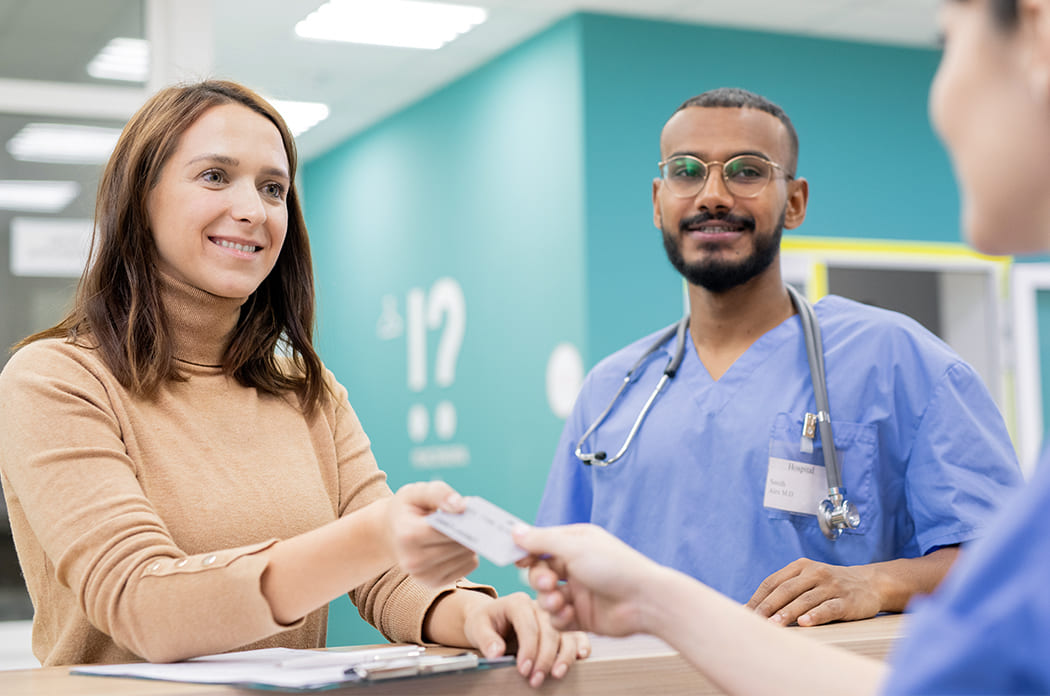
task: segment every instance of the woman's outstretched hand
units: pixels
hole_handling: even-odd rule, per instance
[[[447,585],[466,575],[478,566],[478,558],[476,554],[430,526],[424,517],[438,510],[459,514],[465,510],[464,499],[443,481],[408,483],[398,490],[388,507],[387,518],[390,543],[399,566],[422,582],[432,586]]]

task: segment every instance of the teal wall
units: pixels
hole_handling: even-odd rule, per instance
[[[926,92],[938,58],[936,52],[584,14],[572,17],[303,167],[303,189],[319,287],[321,355],[348,391],[393,488],[413,480],[441,477],[466,494],[483,495],[529,521],[534,515],[561,423],[545,402],[546,360],[557,343],[570,342],[581,351],[586,368],[624,344],[677,318],[682,310],[681,280],[667,262],[651,214],[650,183],[659,158],[658,137],[663,122],[684,99],[710,88],[736,84],[764,94],[786,108],[802,139],[800,173],[811,181],[810,213],[800,235],[958,241],[957,200],[949,165],[926,120]],[[407,352],[412,325],[408,294],[431,300],[436,280],[453,277],[462,291],[465,323],[451,386],[436,383],[439,342],[451,329],[447,314],[426,331],[426,383],[417,391],[408,386]],[[331,644],[366,643],[378,635],[362,628],[347,602],[336,602],[330,622]],[[508,592],[523,588],[516,572],[483,563],[472,577]],[[434,469],[412,465],[419,452],[460,455],[470,452],[466,466]],[[436,433],[434,416],[440,402],[452,403],[457,417],[453,435]],[[431,426],[425,439],[414,442],[405,423],[413,406]],[[385,300],[407,329],[377,336]]]
[[[1050,351],[1042,350],[1040,354],[1040,387],[1043,423],[1043,435],[1044,443],[1050,442]],[[1036,294],[1037,334],[1039,346],[1050,346],[1050,291],[1040,289]]]
[[[542,474],[562,426],[545,402],[546,356],[562,340],[584,345],[583,212],[579,45],[578,20],[553,28],[304,167],[304,198],[319,288],[319,350],[327,365],[343,383],[394,489],[410,481],[440,477],[465,494],[482,495],[530,521],[544,483]],[[436,280],[453,277],[462,290],[465,321],[460,349],[449,354],[456,370],[450,387],[436,382],[441,338],[454,328],[448,317],[426,332],[426,386],[415,392],[407,383],[408,294],[414,287],[429,297]],[[378,635],[358,620],[348,602],[336,602],[329,624],[331,644],[367,643]],[[428,470],[411,466],[412,450],[456,454],[466,447],[469,465]],[[523,588],[513,567],[499,569],[486,562],[471,578],[496,585],[505,592]],[[385,297],[392,298],[406,333],[383,340],[376,335]],[[452,403],[457,415],[454,436],[442,439],[435,432],[434,415],[440,402]],[[406,422],[411,407],[423,407],[429,419],[429,435],[419,444],[409,439]]]

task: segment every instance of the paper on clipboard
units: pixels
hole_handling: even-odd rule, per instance
[[[460,655],[426,655],[425,650],[417,646],[392,646],[373,649],[326,652],[280,648],[245,651],[200,657],[177,663],[164,664],[142,663],[75,667],[70,670],[71,674],[149,679],[190,683],[218,684],[257,689],[275,689],[308,692],[387,680],[514,664],[514,658],[479,659],[473,652]]]

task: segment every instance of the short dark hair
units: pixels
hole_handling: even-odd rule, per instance
[[[1002,28],[1010,29],[1017,25],[1018,17],[1018,0],[991,0],[990,5],[993,16]]]
[[[710,90],[686,100],[675,110],[675,114],[687,108],[695,107],[708,108],[750,108],[760,110],[772,115],[783,123],[789,135],[790,153],[791,160],[788,164],[789,173],[794,177],[797,166],[799,147],[798,135],[790,119],[781,107],[762,96],[741,88],[731,87],[723,87]]]
[[[1007,30],[1013,29],[1017,24],[1019,16],[1018,0],[989,0],[988,4],[992,17],[997,25],[1002,29]],[[954,0],[959,4],[970,1],[968,0]]]

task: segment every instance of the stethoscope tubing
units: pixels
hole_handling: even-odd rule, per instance
[[[817,422],[821,437],[827,481],[829,491],[842,488],[841,474],[833,438],[822,341],[822,334],[813,309],[800,292],[790,285],[785,285],[799,314],[806,346],[806,350],[817,409]]]
[[[617,461],[625,454],[658,395],[675,375],[685,355],[685,341],[688,334],[688,314],[673,326],[660,335],[628,371],[618,390],[602,413],[579,439],[574,455],[585,463],[601,467],[607,466]],[[676,347],[664,370],[660,380],[641,410],[622,446],[612,458],[607,458],[607,453],[602,450],[590,454],[582,452],[582,445],[586,440],[601,424],[609,414],[621,395],[630,383],[635,371],[645,363],[672,335],[676,335]]]

